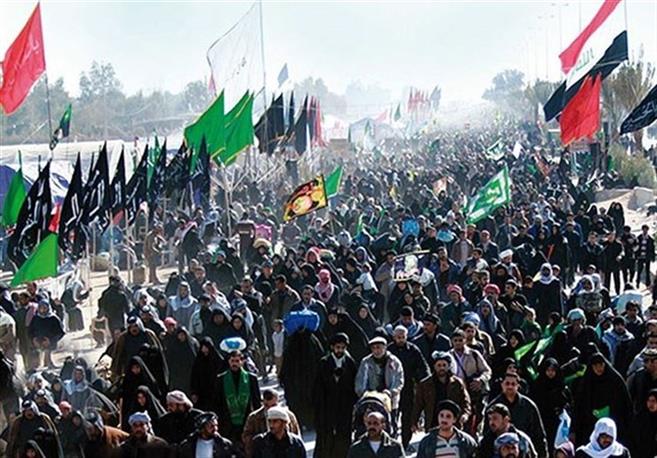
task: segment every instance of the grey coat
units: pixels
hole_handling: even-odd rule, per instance
[[[386,350],[385,358],[387,358],[384,369],[385,390],[389,392],[391,397],[392,409],[397,409],[399,405],[399,400],[400,394],[404,385],[404,376],[402,364],[399,359]],[[381,369],[374,360],[373,356],[370,354],[361,361],[355,380],[355,389],[356,393],[360,398],[367,391],[376,391],[378,386],[378,379]]]

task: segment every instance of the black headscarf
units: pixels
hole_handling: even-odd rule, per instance
[[[198,397],[195,405],[198,409],[206,411],[213,407],[214,384],[216,376],[227,369],[225,361],[215,347],[213,340],[209,337],[204,337],[200,343],[200,347],[191,369],[191,395]],[[207,355],[204,354],[203,347],[209,350]]]

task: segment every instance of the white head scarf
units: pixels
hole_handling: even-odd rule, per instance
[[[623,455],[624,448],[620,443],[616,441],[617,429],[615,422],[609,418],[602,418],[596,422],[594,429],[590,437],[590,442],[586,445],[579,448],[578,451],[581,450],[593,458],[605,458],[616,455]],[[608,447],[602,449],[598,443],[598,439],[601,434],[605,434],[613,438],[612,444]]]

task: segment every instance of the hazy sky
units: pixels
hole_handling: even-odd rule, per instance
[[[580,10],[583,25],[591,18],[601,1],[551,1],[407,2],[263,2],[265,53],[268,80],[273,83],[283,63],[288,62],[291,80],[300,80],[308,76],[322,77],[333,91],[342,92],[349,82],[359,80],[365,84],[376,83],[398,94],[409,85],[429,89],[439,83],[445,99],[478,99],[495,73],[506,68],[517,68],[534,77],[560,79],[558,53],[578,34]],[[49,79],[64,76],[67,89],[77,95],[79,75],[95,60],[112,62],[127,93],[160,89],[180,91],[188,81],[209,77],[209,68],[205,58],[208,47],[248,10],[251,2],[183,1],[176,2],[92,1],[79,2],[42,0],[42,14]],[[635,55],[642,44],[647,60],[657,62],[657,0],[626,0],[630,53]],[[0,2],[0,56],[27,20],[35,4],[31,1],[4,1]]]

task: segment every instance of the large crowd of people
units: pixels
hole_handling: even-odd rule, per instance
[[[385,141],[373,151],[339,159],[346,175],[329,208],[283,223],[281,210],[298,172],[295,161],[287,162],[288,175],[257,183],[248,181],[232,192],[232,205],[227,210],[221,188],[214,206],[195,208],[192,214],[161,208],[138,219],[132,247],[148,266],[148,277],[129,284],[117,271],[95,304],[92,323],[80,324],[79,312],[90,293],[77,275],[60,298],[33,282],[17,292],[3,287],[0,305],[0,397],[7,427],[1,436],[9,458],[218,457],[289,458],[313,455],[318,458],[479,457],[523,458],[622,457],[657,457],[657,306],[650,297],[655,248],[649,225],[634,229],[626,224],[623,205],[595,206],[591,191],[596,184],[609,185],[619,178],[599,173],[575,167],[572,153],[556,150],[532,124],[507,124],[491,129],[450,131]],[[465,204],[506,163],[512,180],[512,201],[470,225]],[[68,352],[61,342],[66,332],[89,327],[103,355],[98,362],[70,355],[57,367],[51,355]],[[524,151],[493,161],[484,150],[500,137],[510,150],[517,141]],[[411,276],[398,276],[410,255],[422,263]],[[165,279],[160,265],[169,257],[178,270]],[[314,430],[314,448],[303,441]]]

